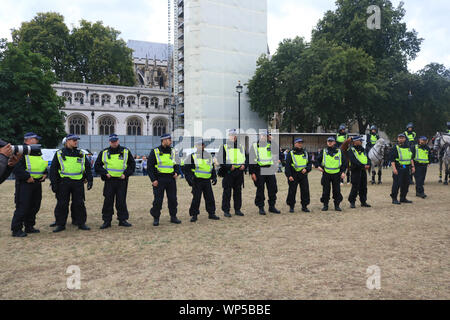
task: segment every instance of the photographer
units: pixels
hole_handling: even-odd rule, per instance
[[[13,155],[13,149],[11,145],[4,143],[1,139],[0,141],[0,145],[4,145],[4,146],[0,148],[0,184],[4,182],[10,175],[14,167],[19,161],[21,159],[21,155]]]

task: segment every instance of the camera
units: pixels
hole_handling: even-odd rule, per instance
[[[37,144],[33,145],[11,145],[13,152],[14,155],[39,155],[41,151],[41,146],[40,144]],[[7,145],[8,143],[0,139],[0,148],[1,148]]]

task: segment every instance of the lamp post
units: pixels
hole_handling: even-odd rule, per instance
[[[95,112],[93,111],[91,112],[92,124],[92,128],[91,135],[94,135],[94,120]]]
[[[240,134],[241,125],[240,116],[240,102],[241,94],[243,91],[243,86],[242,86],[240,81],[238,81],[238,85],[236,87],[236,91],[238,94],[238,129]]]
[[[174,132],[175,128],[175,121],[176,105],[174,104],[171,105],[172,117],[172,133]]]
[[[147,126],[147,136],[149,136],[149,113],[146,114]]]

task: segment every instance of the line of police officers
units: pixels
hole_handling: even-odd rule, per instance
[[[259,214],[265,215],[265,186],[268,191],[269,213],[280,214],[276,206],[277,183],[275,175],[278,146],[272,144],[270,132],[262,132],[250,150],[248,162],[243,147],[238,141],[236,130],[230,130],[227,141],[219,150],[217,157],[220,167],[216,175],[212,155],[205,151],[203,141],[196,141],[197,150],[183,163],[186,180],[192,188],[193,199],[189,211],[192,223],[198,219],[201,197],[204,197],[209,218],[218,221],[212,185],[217,184],[217,175],[222,176],[222,209],[224,216],[230,218],[231,198],[233,194],[234,214],[242,217],[242,189],[244,182],[244,171],[248,168],[256,188],[255,204],[259,209]],[[67,135],[64,147],[55,154],[48,174],[47,169],[48,164],[40,155],[23,157],[13,171],[16,177],[15,210],[11,226],[12,236],[23,237],[30,233],[39,233],[34,227],[42,196],[42,183],[49,174],[52,190],[56,196],[54,232],[62,232],[65,228],[71,199],[72,222],[81,230],[91,230],[86,224],[86,215],[84,183],[89,191],[94,184],[88,157],[78,147],[78,135]],[[370,167],[367,151],[362,146],[362,137],[351,138],[352,146],[343,151],[336,146],[336,138],[328,137],[326,147],[320,153],[314,164],[322,174],[321,182],[323,189],[321,200],[323,204],[322,211],[327,211],[332,187],[335,211],[342,211],[340,204],[343,199],[340,188],[340,181],[344,178],[348,161],[350,165],[352,187],[348,200],[353,209],[358,195],[362,207],[371,207],[367,202],[367,171]],[[111,227],[114,201],[116,206],[119,226],[130,227],[126,199],[128,179],[135,171],[135,162],[130,150],[120,145],[117,135],[111,134],[109,146],[98,155],[94,168],[104,182],[104,202],[102,211],[103,229]],[[148,173],[153,188],[154,200],[150,213],[154,219],[153,225],[158,227],[165,192],[167,196],[171,223],[180,224],[177,214],[177,181],[180,161],[172,145],[171,135],[162,135],[160,146],[151,150],[148,160]],[[390,154],[393,171],[393,183],[391,195],[394,204],[411,203],[405,198],[408,192],[410,168],[416,175],[416,188],[417,196],[424,198],[423,183],[430,160],[426,137],[420,137],[418,146],[407,143],[406,132],[398,135],[398,144]],[[294,212],[298,186],[300,188],[302,211],[309,212],[310,197],[308,176],[313,164],[311,157],[303,147],[303,139],[295,139],[294,149],[287,155],[285,173],[289,186],[286,202],[290,208],[290,212]],[[25,144],[36,144],[41,139],[36,133],[27,133],[24,138]],[[396,198],[400,189],[400,203]]]

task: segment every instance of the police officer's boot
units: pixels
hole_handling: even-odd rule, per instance
[[[26,237],[27,235],[27,233],[26,233],[21,230],[16,230],[18,231],[13,231],[12,234],[13,237]]]
[[[311,211],[305,206],[303,206],[302,209],[303,212],[309,213]]]
[[[197,215],[193,215],[190,221],[191,222],[195,222],[199,219],[197,219]]]
[[[350,202],[350,208],[356,208],[355,202]]]
[[[279,210],[274,206],[269,208],[269,212],[276,214],[280,214],[281,213],[280,210]]]
[[[294,206],[290,206],[290,210],[289,211],[290,213],[294,213],[296,211],[294,209],[296,208]]]
[[[66,229],[65,226],[61,226],[57,225],[55,229],[52,231],[55,233],[57,233],[65,230]]]
[[[79,230],[88,231],[91,229],[85,224],[81,224],[83,225],[79,225],[78,228]]]
[[[176,224],[181,224],[181,220],[179,220],[176,216],[172,216],[174,217],[171,217],[170,222]]]
[[[323,207],[321,211],[328,211],[329,207],[328,208],[328,203],[324,203]]]
[[[339,211],[338,212],[342,211],[342,210],[339,205],[340,204],[335,204],[335,211]]]
[[[110,228],[111,226],[111,222],[104,222],[100,228],[101,229],[103,230],[104,229]]]
[[[56,227],[57,225],[56,226],[56,221],[54,222],[53,223],[48,226],[50,227]]]
[[[243,214],[240,210],[236,210],[235,213],[235,215],[240,216],[244,216],[244,212]]]
[[[33,227],[25,227],[25,233],[40,233],[40,230],[36,229]]]
[[[400,205],[401,203],[396,199],[398,198],[392,198],[392,204]]]
[[[224,214],[225,217],[231,218],[232,216],[229,211],[225,211]]]
[[[264,207],[260,206],[262,207],[259,207],[259,214],[262,215],[266,215],[266,213]]]
[[[133,225],[131,224],[125,220],[121,220],[120,222],[119,220],[119,226],[126,227],[130,227]]]
[[[159,218],[154,218],[153,226],[159,226]]]
[[[413,202],[409,200],[405,198],[405,199],[400,200],[401,203],[408,203],[409,204]]]
[[[215,215],[215,213],[211,214],[209,214],[208,219],[215,220],[220,220],[220,218],[219,217]]]
[[[361,204],[361,208],[362,207],[370,208],[372,206],[366,202],[364,202]]]

